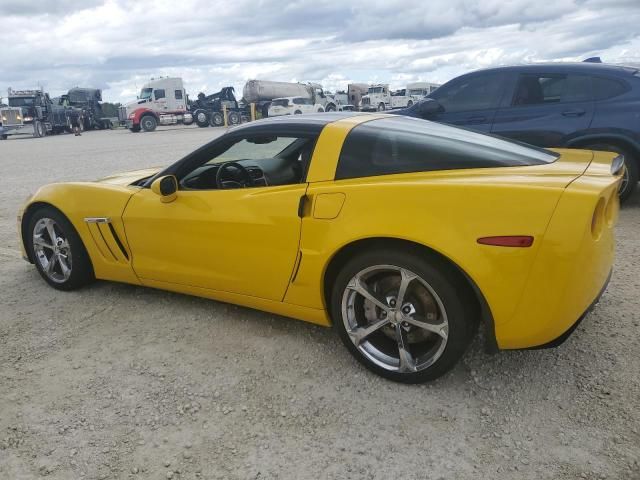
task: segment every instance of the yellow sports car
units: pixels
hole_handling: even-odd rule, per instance
[[[617,189],[623,174],[623,158],[610,153],[575,150],[545,150],[418,119],[382,114],[329,113],[317,115],[281,117],[254,122],[233,129],[166,168],[125,173],[94,182],[45,185],[28,200],[18,220],[25,255],[50,285],[63,291],[78,288],[97,278],[165,289],[251,307],[335,328],[352,355],[371,370],[392,380],[413,383],[434,379],[449,370],[463,354],[479,324],[483,324],[490,349],[515,349],[556,345],[566,338],[604,290],[612,268],[618,205]]]

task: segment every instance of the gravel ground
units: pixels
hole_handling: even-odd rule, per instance
[[[622,209],[618,231],[618,258],[610,287],[598,306],[564,345],[554,350],[506,352],[487,356],[479,339],[452,373],[427,386],[404,386],[385,381],[360,367],[328,329],[226,304],[139,287],[101,282],[78,292],[64,293],[49,288],[19,255],[14,221],[21,201],[41,184],[62,180],[93,179],[113,172],[170,163],[223,131],[191,127],[135,135],[123,130],[87,133],[78,138],[68,135],[41,139],[23,138],[0,142],[0,160],[5,176],[0,193],[0,346],[0,478],[105,479],[110,478],[171,479],[392,479],[640,479],[640,192]]]

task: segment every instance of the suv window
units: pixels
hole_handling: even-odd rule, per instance
[[[615,97],[624,93],[627,91],[627,86],[620,81],[608,78],[598,77],[592,77],[593,95],[595,100],[601,100]]]
[[[487,135],[480,134],[467,130],[407,117],[397,117],[370,121],[355,127],[348,135],[343,145],[335,175],[336,180],[342,179],[412,172],[457,169],[531,165],[555,162],[557,155],[549,151]]]
[[[444,111],[449,113],[463,111],[497,108],[500,101],[505,79],[505,74],[498,72],[492,72],[490,73],[467,76],[444,85],[433,92],[429,97],[436,100],[444,107]]]
[[[523,74],[519,77],[512,103],[513,106],[524,105],[535,105],[565,102],[584,101],[589,101],[591,98],[591,85],[589,76],[581,75]]]
[[[165,98],[165,90],[163,89],[158,89],[154,90],[154,96],[156,100],[163,98]]]

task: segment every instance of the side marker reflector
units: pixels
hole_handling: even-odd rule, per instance
[[[477,243],[485,245],[499,246],[508,247],[530,247],[533,243],[534,238],[531,236],[491,236],[489,237],[482,237],[477,239]]]

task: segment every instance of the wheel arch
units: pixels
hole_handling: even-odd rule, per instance
[[[633,153],[635,162],[640,165],[640,144],[634,142],[627,137],[623,135],[608,133],[604,133],[600,134],[591,134],[575,138],[569,141],[566,146],[572,148],[577,148],[596,143],[606,143],[617,146],[621,148],[629,150]]]
[[[380,249],[394,246],[405,251],[409,250],[414,252],[418,255],[426,257],[446,269],[459,283],[467,288],[469,296],[475,302],[474,309],[483,325],[485,333],[485,350],[491,354],[498,350],[493,317],[490,307],[484,295],[473,279],[457,264],[453,260],[434,249],[423,244],[409,240],[391,237],[371,237],[353,241],[343,246],[331,256],[325,267],[322,278],[322,288],[323,300],[329,313],[331,289],[342,265],[355,255],[365,250]]]

